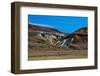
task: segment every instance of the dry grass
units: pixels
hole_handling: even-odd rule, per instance
[[[51,51],[36,51],[30,50],[28,59],[31,60],[49,60],[53,59],[51,60],[58,59],[76,59],[83,58],[87,58],[87,50],[65,50]]]
[[[87,58],[87,50],[75,50],[63,48],[58,47],[54,46],[51,46],[49,42],[45,41],[44,41],[40,39],[36,36],[37,34],[33,32],[31,32],[33,35],[29,34],[31,33],[29,32],[28,45],[28,60],[31,60],[29,61],[34,60],[47,60],[62,59],[75,59],[79,58],[77,59],[82,58]]]

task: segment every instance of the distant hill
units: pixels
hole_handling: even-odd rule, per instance
[[[74,32],[77,33],[87,34],[88,29],[86,28],[88,27],[83,27],[79,29]]]
[[[28,24],[28,28],[30,29],[42,31],[50,32],[54,32],[63,33],[58,30],[53,28],[45,27],[37,25]]]
[[[86,32],[88,31],[87,27],[82,27],[84,28],[81,28],[72,33],[66,34],[64,38],[68,38],[73,37],[76,35],[81,35],[81,36],[89,34]]]
[[[65,36],[64,37],[63,39],[72,39],[73,38],[72,42],[69,43],[69,47],[70,45],[72,49],[73,48],[76,49],[74,48],[79,49],[87,49],[88,37],[88,32],[86,31],[88,31],[87,27],[82,27],[84,28],[81,28],[72,33]]]

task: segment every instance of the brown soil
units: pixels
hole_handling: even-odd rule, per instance
[[[87,50],[74,50],[70,49],[62,48],[55,46],[50,45],[50,43],[41,39],[38,38],[36,33],[29,32],[28,45],[28,60],[44,60],[59,59],[70,59],[83,58],[87,58]]]

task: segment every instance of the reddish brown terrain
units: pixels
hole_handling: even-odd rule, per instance
[[[28,27],[29,25],[28,30],[28,59],[31,60],[41,60],[56,59],[72,59],[83,58],[87,58],[87,45],[88,47],[87,42],[88,42],[87,39],[87,28],[82,28],[78,30],[71,34],[66,34],[62,33],[59,31],[55,29],[46,27],[35,26],[34,24],[34,26],[29,24]]]

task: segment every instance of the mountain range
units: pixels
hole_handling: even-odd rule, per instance
[[[39,30],[49,32],[54,32],[63,33],[58,30],[53,28],[45,27],[37,25],[28,24],[28,28],[30,29],[37,30],[41,31]]]
[[[28,24],[28,28],[34,30],[44,31],[47,32],[53,32],[62,33],[62,32],[54,28],[46,27],[40,26],[38,25]],[[83,27],[79,29],[72,33],[73,34],[80,34],[78,33],[84,34],[82,33],[87,34],[87,27]],[[70,33],[66,33],[64,34],[68,34]]]
[[[34,40],[39,41],[38,38],[42,38],[40,39],[43,40],[47,40],[46,44],[47,42],[48,44],[49,40],[53,42],[55,42],[59,41],[60,43],[58,45],[60,44],[61,48],[62,46],[63,43],[63,46],[67,47],[65,46],[70,45],[71,45],[71,48],[75,47],[76,48],[83,49],[87,49],[88,37],[87,39],[88,35],[88,28],[87,27],[83,27],[71,33],[63,33],[64,34],[63,36],[59,35],[62,34],[62,32],[61,32],[58,30],[53,28],[45,27],[37,25],[28,24],[29,34],[29,41],[31,37],[32,38],[31,42],[32,42],[34,37]],[[51,35],[50,33],[52,32],[53,32],[55,33]],[[46,34],[45,32],[47,32],[50,34]],[[37,31],[38,31],[38,33],[34,32]],[[57,33],[58,33],[58,35],[54,34]],[[44,32],[45,33],[42,33],[40,32]],[[44,38],[46,37],[49,39]],[[67,42],[64,41],[65,39],[66,41]],[[35,38],[36,36],[37,38]],[[52,36],[52,40],[51,38]],[[55,39],[56,37],[56,41]],[[39,36],[41,37],[38,37]],[[68,40],[70,41],[67,41]],[[68,43],[69,42],[71,43]]]

